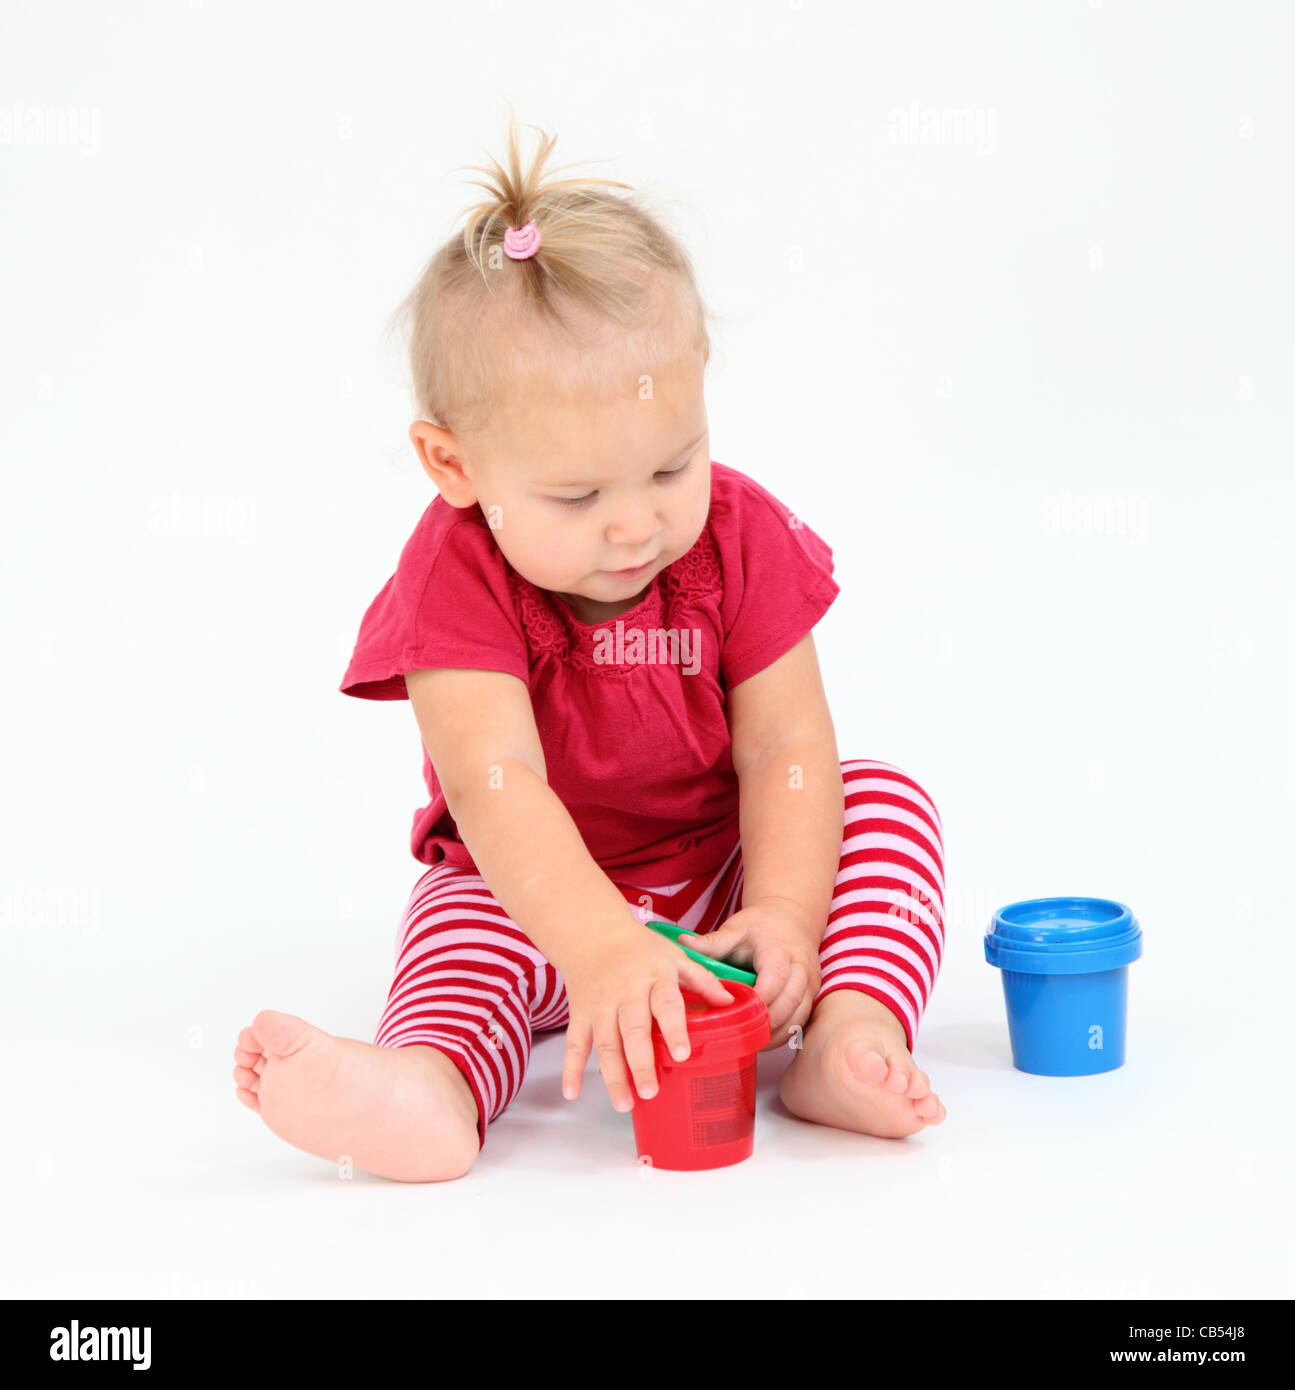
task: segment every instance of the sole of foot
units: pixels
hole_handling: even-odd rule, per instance
[[[348,1162],[355,1168],[399,1182],[444,1181],[467,1174],[479,1151],[476,1104],[461,1072],[445,1054],[429,1046],[382,1047],[329,1034],[294,1015],[264,1009],[240,1033],[234,1050],[236,1094],[241,1104],[258,1113],[272,1132],[296,1148],[335,1163]]]

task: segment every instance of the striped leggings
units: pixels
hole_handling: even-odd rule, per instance
[[[395,977],[373,1042],[379,1046],[431,1045],[449,1056],[466,1078],[477,1105],[479,1137],[483,1146],[486,1126],[508,1106],[523,1081],[534,1033],[566,1027],[567,995],[560,975],[496,902],[480,875],[442,864],[429,869],[416,884],[397,931]],[[942,958],[944,935],[942,827],[934,803],[914,780],[890,764],[871,760],[842,761],[845,803],[842,851],[830,913],[820,949],[821,982],[813,1004],[835,989],[855,989],[877,998],[901,1020],[910,1052]],[[681,925],[700,935],[710,932],[741,908],[743,877],[740,841],[720,868],[702,877],[650,887],[615,880],[629,904],[646,908],[650,918]]]

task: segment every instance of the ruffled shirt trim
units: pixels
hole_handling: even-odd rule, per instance
[[[632,665],[597,660],[595,652],[605,640],[597,634],[615,629],[616,622],[647,630],[684,627],[680,620],[693,605],[708,598],[722,598],[724,572],[709,520],[693,547],[653,578],[650,589],[638,605],[616,616],[591,623],[580,622],[565,603],[550,592],[535,586],[508,565],[508,581],[532,656],[532,665],[549,657],[606,677],[624,678],[635,669]]]

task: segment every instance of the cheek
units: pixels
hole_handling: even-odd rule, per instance
[[[694,488],[691,500],[690,515],[694,526],[699,530],[704,524],[710,511],[711,492],[708,475]]]
[[[505,509],[502,537],[510,563],[537,583],[548,577],[555,561],[559,561],[563,550],[561,518],[556,518],[545,510],[524,504],[516,504]]]
[[[574,519],[563,509],[554,508],[553,512],[536,514],[526,543],[538,564],[548,569],[555,582],[568,576],[573,567],[580,568],[591,549],[596,549],[596,538],[591,542],[589,525]]]

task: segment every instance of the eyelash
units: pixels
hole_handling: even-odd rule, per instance
[[[552,499],[560,504],[569,507],[577,508],[586,505],[598,494],[594,492],[580,498],[558,498]],[[691,463],[691,458],[680,467],[663,473],[657,476],[669,479],[676,478],[687,470]]]

